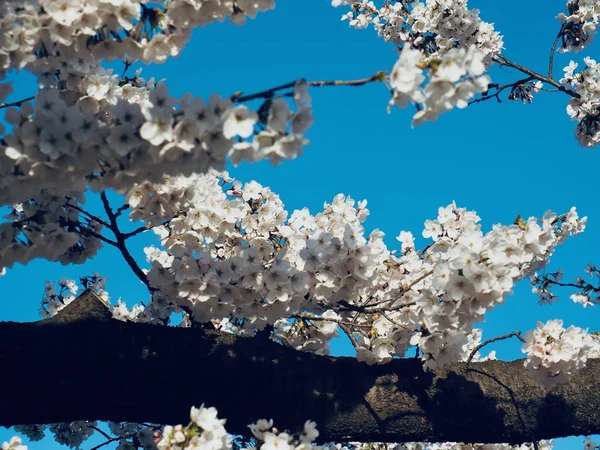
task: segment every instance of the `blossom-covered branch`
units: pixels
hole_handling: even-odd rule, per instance
[[[556,82],[553,75],[555,52],[578,51],[588,46],[596,32],[600,17],[598,3],[592,0],[567,0],[566,7],[568,14],[560,13],[557,17],[562,24],[551,48],[547,77],[524,66],[513,62],[503,55],[503,38],[493,25],[481,19],[479,10],[469,8],[467,0],[433,0],[408,2],[400,0],[374,2],[370,0],[332,0],[332,6],[346,6],[351,9],[341,17],[353,27],[363,29],[372,26],[385,41],[394,43],[400,51],[396,74],[392,73],[391,86],[394,91],[394,104],[405,108],[410,101],[417,109],[413,119],[414,124],[436,120],[439,115],[456,107],[463,108],[469,104],[494,98],[500,101],[499,92],[487,95],[488,88],[499,87],[491,85],[487,71],[493,63],[514,68],[540,82],[515,95],[511,95],[508,99],[531,102],[533,93],[540,92],[543,82],[572,97],[567,110],[571,118],[578,121],[576,137],[583,146],[595,146],[600,140],[600,100],[593,80],[597,78],[594,59],[584,58],[589,69],[575,79],[568,76]],[[573,61],[564,70],[569,74],[577,64]],[[482,94],[478,99],[473,98],[478,94]]]

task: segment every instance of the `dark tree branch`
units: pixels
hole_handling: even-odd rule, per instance
[[[70,208],[74,209],[79,212],[85,216],[90,220],[96,221],[97,222],[110,229],[110,225],[105,221],[97,216],[96,216],[92,214],[80,207],[76,205],[69,203],[70,198],[67,197],[67,201],[64,205],[65,208]]]
[[[444,441],[517,443],[531,440],[600,433],[600,360],[592,360],[566,383],[547,391],[528,377],[521,360],[511,362],[493,361],[458,364],[433,372],[423,372],[420,361],[415,359],[395,360],[383,366],[370,366],[351,358],[334,358],[299,352],[263,339],[243,338],[214,331],[123,322],[112,319],[109,311],[95,295],[88,291],[53,318],[33,323],[0,322],[0,425],[49,423],[77,420],[100,420],[167,423],[188,423],[190,406],[204,404],[217,407],[231,433],[248,434],[247,425],[260,418],[273,418],[279,429],[299,430],[308,418],[318,422],[321,440],[352,441]]]
[[[552,46],[551,49],[549,60],[549,64],[548,77],[549,79],[553,79],[553,71],[554,59],[557,46],[561,37],[562,37],[565,27],[564,23],[560,29],[556,36]]]
[[[132,232],[123,233],[123,235],[124,239],[128,239],[139,234],[147,231],[151,229],[153,227],[149,224],[147,224],[141,226],[136,229],[131,231]]]
[[[16,106],[17,107],[21,106],[21,104],[35,99],[35,96],[31,96],[14,102],[8,103],[0,103],[0,109],[5,108]]]
[[[545,278],[542,284],[550,285],[549,284],[558,286],[563,287],[572,287],[587,291],[596,292],[600,293],[600,286],[595,286],[591,284],[584,281],[581,283],[571,283],[567,282],[567,283],[554,280],[550,278]]]
[[[115,213],[115,217],[117,217],[117,218],[125,211],[130,208],[130,205],[128,203],[124,203],[123,205],[119,207]]]
[[[401,298],[411,290],[415,286],[429,276],[433,274],[432,270],[424,273],[412,281],[406,286],[401,288],[399,292],[390,299],[382,300],[378,302],[362,305],[364,312],[370,313],[378,311],[373,308],[383,305],[387,303],[391,303]],[[391,311],[414,305],[414,303],[408,303],[394,307],[389,307],[386,311]]]
[[[500,55],[493,57],[493,60],[502,66],[502,65],[514,68],[525,74],[526,74],[533,78],[551,85],[558,89],[558,90],[567,94],[575,98],[580,98],[581,96],[575,92],[571,90],[566,88],[558,82],[548,77],[546,77],[527,68],[518,64],[512,62],[503,56]]]
[[[301,320],[312,321],[323,321],[335,323],[340,325],[344,325],[348,327],[367,328],[372,328],[372,325],[368,324],[357,324],[352,322],[348,322],[340,319],[330,318],[325,317],[307,313],[297,313],[292,316],[292,318]]]
[[[534,79],[533,77],[528,77],[508,84],[502,85],[493,84],[489,85],[489,89],[493,89],[497,90],[494,93],[485,95],[470,101],[468,104],[470,105],[488,100],[495,97],[498,103],[502,103],[502,99],[500,98],[500,94],[505,90],[509,88],[513,91],[517,86],[522,85]]]
[[[102,203],[110,222],[108,226],[115,236],[116,242],[115,246],[121,253],[127,263],[138,278],[151,290],[147,276],[140,267],[135,259],[128,250],[126,243],[127,235],[121,232],[117,220],[118,215],[113,211],[105,192],[103,191],[101,194]]]
[[[106,213],[109,218],[110,222],[110,225],[107,225],[112,228],[111,229],[117,225],[116,220],[117,216],[116,215],[113,211],[105,191],[102,191],[100,195],[103,206]]]
[[[65,221],[65,225],[71,226],[75,228],[78,234],[83,237],[87,236],[91,236],[109,245],[113,246],[118,247],[116,242],[109,239],[105,237],[101,234],[93,231],[88,228],[80,222],[67,221]]]
[[[515,331],[517,332],[512,332],[504,335],[492,338],[486,340],[475,347],[470,354],[466,362],[467,366],[470,364],[476,353],[488,344],[513,337],[517,337],[521,342],[525,343],[524,339],[521,335],[521,331]]]
[[[112,439],[112,437],[105,432],[99,428],[95,426],[91,426],[91,424],[89,427],[102,435],[107,439]]]
[[[337,80],[315,81],[307,81],[308,85],[313,87],[336,86],[361,86],[373,82],[382,82],[387,80],[387,78],[382,70],[369,77],[355,80]],[[283,90],[294,88],[297,82],[302,80],[296,80],[291,82],[249,95],[242,95],[242,92],[235,93],[231,96],[231,100],[236,103],[240,103],[261,98],[265,99],[272,98],[276,92]]]
[[[124,438],[120,436],[116,437],[115,437],[107,439],[106,441],[91,448],[89,449],[92,450],[97,450],[101,448],[114,442],[119,441]]]

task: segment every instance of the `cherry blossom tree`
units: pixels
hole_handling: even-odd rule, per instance
[[[395,65],[359,80],[299,80],[253,93],[236,92],[229,97],[171,97],[166,83],[129,72],[133,64],[162,63],[182,52],[195,28],[226,20],[238,26],[275,8],[275,0],[4,0],[0,5],[0,81],[15,70],[34,74],[39,88],[33,96],[0,105],[6,114],[0,149],[0,201],[11,210],[0,225],[0,268],[5,271],[38,258],[81,265],[107,245],[116,248],[138,279],[147,287],[148,301],[136,306],[110,302],[102,274],[46,284],[41,309],[44,319],[35,323],[0,322],[0,388],[3,404],[0,422],[35,440],[49,433],[66,446],[79,447],[91,434],[99,434],[119,449],[303,449],[307,448],[482,449],[549,449],[555,437],[600,433],[599,340],[594,332],[554,320],[483,341],[478,323],[505,300],[517,282],[527,278],[542,301],[555,301],[555,287],[572,289],[570,299],[586,308],[600,302],[599,270],[591,263],[581,278],[564,282],[561,272],[541,273],[559,244],[584,231],[587,220],[573,208],[483,229],[478,214],[454,203],[444,206],[418,232],[429,244],[417,249],[413,232],[400,231],[398,249],[387,248],[381,230],[365,233],[366,205],[340,193],[314,215],[306,208],[288,212],[277,193],[255,181],[241,183],[224,170],[227,161],[235,165],[267,160],[275,166],[302,155],[313,120],[310,95],[319,87],[381,85],[389,91],[388,108],[414,108],[415,127],[455,108],[504,99],[531,102],[536,95],[563,95],[580,145],[593,148],[600,140],[600,67],[590,56],[570,63],[559,76],[554,66],[555,52],[586,52],[600,19],[600,4],[592,0],[569,0],[559,15],[546,73],[538,73],[505,56],[502,35],[463,0],[332,0],[351,27],[373,31],[398,52]],[[519,340],[525,359],[506,363],[482,352],[488,343],[504,339]],[[128,239],[143,233],[155,233],[161,244],[145,248],[147,270],[128,247]],[[332,338],[344,333],[355,348],[355,359],[328,357]],[[491,67],[510,67],[521,76],[506,85],[492,82]],[[180,394],[156,396],[156,390],[175,378]],[[88,195],[101,197],[101,214],[87,208]],[[19,436],[2,445],[2,449],[23,450]],[[0,83],[0,102],[11,92],[11,84]],[[122,74],[106,67],[110,61],[123,61]],[[109,190],[126,199],[118,206],[109,201]],[[56,389],[31,389],[42,380]],[[44,343],[55,340],[70,344],[48,348]],[[584,448],[597,447],[589,437]],[[127,214],[130,228],[121,226]]]

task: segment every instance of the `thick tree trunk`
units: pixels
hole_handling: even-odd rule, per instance
[[[240,338],[215,332],[127,323],[115,320],[95,295],[87,292],[54,318],[34,323],[0,323],[0,425],[48,423],[87,419],[165,423],[188,423],[191,405],[215,406],[230,432],[247,434],[246,425],[260,418],[273,418],[278,429],[299,430],[306,419],[316,420],[323,440],[348,441],[411,441],[520,442],[572,435],[600,433],[600,361],[593,360],[568,383],[547,391],[537,385],[528,377],[521,361],[459,364],[431,373],[423,372],[418,360],[396,360],[384,366],[369,366],[350,358],[332,358],[298,352],[261,338]]]

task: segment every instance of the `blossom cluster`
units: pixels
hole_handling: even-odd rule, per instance
[[[57,283],[59,289],[57,290],[54,283],[46,281],[40,309],[40,315],[45,318],[49,318],[53,317],[76,299],[76,295],[80,287],[75,280],[64,278],[60,278]],[[93,290],[98,297],[108,306],[111,298],[105,288],[107,279],[95,273],[93,276],[83,277],[79,280],[84,284],[85,289]],[[118,312],[113,315],[117,316]]]
[[[565,87],[575,92],[578,96],[570,99],[567,106],[567,112],[571,119],[578,122],[575,131],[576,138],[582,146],[588,147],[592,147],[596,145],[600,142],[600,90],[599,86],[600,78],[600,65],[593,59],[589,57],[584,57],[584,66],[581,70],[577,71],[578,63],[571,61],[569,65],[564,68],[564,76],[560,81]]]
[[[157,431],[158,427],[126,422],[122,423],[110,422],[108,424],[111,433],[116,437],[120,437],[116,450],[138,450],[140,447],[145,450],[156,450],[156,440],[158,435]]]
[[[257,12],[272,9],[275,5],[273,0],[242,0],[235,2],[223,0],[175,0],[149,3],[145,0],[83,0],[5,0],[0,5],[0,28],[3,38],[0,43],[0,79],[12,69],[24,69],[40,74],[62,69],[61,65],[67,61],[87,60],[91,58],[112,60],[117,59],[140,60],[145,63],[165,61],[168,57],[178,55],[189,39],[193,28],[224,20],[229,17],[233,23],[242,25],[247,17],[254,18]]]
[[[254,111],[245,106],[239,95],[226,98],[214,95],[207,101],[187,95],[180,99],[169,97],[165,83],[139,77],[139,70],[131,77],[126,75],[127,69],[136,62],[162,62],[180,52],[194,27],[224,20],[228,17],[239,25],[247,18],[274,7],[274,0],[231,1],[225,0],[173,0],[168,2],[148,3],[144,0],[85,0],[28,0],[24,2],[9,0],[0,4],[0,80],[12,69],[25,69],[37,76],[39,90],[35,98],[35,105],[25,102],[7,110],[6,117],[10,130],[0,143],[0,204],[7,205],[26,202],[40,193],[41,189],[85,191],[88,185],[97,190],[108,188],[126,191],[138,182],[159,180],[164,173],[201,173],[212,167],[223,169],[227,155],[235,163],[268,159],[274,164],[298,156],[307,142],[303,135],[312,123],[312,112],[305,82],[299,81],[291,93],[264,95],[265,101]],[[102,66],[102,60],[122,59],[127,66],[120,77]],[[0,102],[11,91],[10,84],[0,84]],[[283,98],[292,97],[294,108]]]
[[[0,450],[27,450],[28,446],[22,445],[22,441],[20,437],[16,436],[15,436],[11,438],[9,442],[4,442],[0,448],[2,449]]]
[[[168,425],[164,427],[161,437],[157,444],[158,450],[192,450],[199,449],[222,450],[227,450],[231,448],[231,438],[227,433],[224,426],[225,420],[217,418],[217,411],[214,407],[206,408],[203,405],[199,408],[192,407],[190,413],[191,421],[189,425],[185,427],[181,425],[173,426]]]
[[[478,10],[468,8],[466,0],[397,1],[387,2],[379,8],[370,0],[333,0],[333,6],[347,5],[352,9],[343,16],[355,28],[365,28],[372,24],[381,37],[402,47],[399,58],[390,76],[390,85],[393,90],[392,103],[404,108],[409,101],[417,105],[417,112],[413,119],[413,124],[420,124],[424,121],[434,121],[442,113],[455,107],[462,108],[468,106],[468,101],[478,93],[487,91],[490,80],[484,73],[494,56],[499,54],[503,46],[502,39],[492,25],[480,19]]]
[[[425,121],[435,121],[439,115],[456,107],[461,108],[467,107],[470,99],[478,93],[487,92],[490,81],[489,76],[485,75],[484,54],[473,45],[467,48],[454,48],[440,54],[438,58],[431,57],[424,59],[421,51],[417,50],[406,44],[401,52],[400,56],[391,73],[389,82],[394,94],[389,104],[404,108],[410,102],[417,105],[417,111],[413,117],[413,124],[418,125]]]
[[[46,425],[19,425],[14,427],[17,432],[26,436],[31,441],[40,441],[46,437],[46,432],[50,432],[55,441],[73,448],[80,448],[81,444],[88,439],[98,430],[98,426],[97,422],[81,421],[65,422]],[[137,450],[141,447],[145,450],[156,450],[156,431],[159,427],[126,422],[124,423],[108,422],[108,428],[114,437],[110,439],[118,442],[117,450]],[[6,450],[26,450],[26,448],[8,446]],[[5,450],[4,446],[1,450]]]
[[[331,0],[334,7],[345,5],[352,9],[342,16],[342,20],[349,20],[350,25],[357,28],[366,28],[371,24],[382,38],[400,45],[410,44],[419,49],[426,55],[436,56],[455,48],[467,48],[474,46],[484,54],[487,62],[491,62],[490,58],[500,52],[503,47],[502,37],[494,29],[493,25],[482,20],[479,16],[479,10],[468,8],[467,0],[459,0],[387,1],[379,8],[371,0]]]
[[[25,264],[36,258],[44,258],[51,261],[58,261],[65,265],[71,263],[78,264],[95,255],[103,244],[93,236],[101,231],[103,225],[93,220],[81,221],[77,209],[86,199],[81,191],[74,189],[55,189],[49,188],[43,190],[26,201],[13,205],[10,213],[3,217],[8,220],[0,223],[0,268],[10,268],[16,263]]]
[[[562,30],[561,35],[562,41],[558,51],[564,52],[571,51],[576,52],[586,47],[592,42],[593,38],[596,33],[596,29],[600,20],[600,6],[597,1],[591,0],[568,0],[566,5],[569,14],[562,13],[558,14],[557,18],[562,24]]]
[[[96,421],[75,421],[71,422],[64,422],[45,425],[17,425],[14,430],[27,436],[30,441],[39,441],[45,437],[45,432],[49,431],[57,442],[72,448],[77,448],[94,433],[98,425]],[[5,449],[16,450],[26,450],[27,447],[9,447]],[[4,446],[1,450],[5,450]]]
[[[94,433],[98,425],[96,421],[75,421],[73,422],[65,422],[50,424],[48,428],[53,435],[55,440],[60,444],[63,444],[73,448],[77,448]]]
[[[588,359],[600,357],[600,341],[597,337],[578,327],[572,326],[565,329],[562,320],[550,320],[546,323],[538,322],[536,329],[528,332],[525,336],[525,342],[522,347],[523,352],[527,354],[525,365],[531,377],[544,386],[550,388],[556,384],[567,380],[569,375],[584,367]]]
[[[426,367],[437,367],[467,358],[480,341],[481,333],[472,327],[491,309],[504,302],[515,282],[530,275],[545,265],[555,247],[567,237],[584,230],[586,219],[579,218],[575,209],[561,216],[548,212],[541,218],[519,219],[510,226],[497,225],[486,235],[481,231],[478,215],[452,204],[439,210],[437,219],[426,222],[423,236],[434,241],[425,251],[416,251],[412,233],[400,232],[402,248],[398,255],[384,244],[382,231],[375,230],[366,237],[363,223],[368,215],[367,205],[340,194],[314,216],[306,209],[288,213],[275,193],[255,182],[243,184],[224,173],[213,172],[203,175],[170,178],[163,185],[141,184],[130,191],[127,198],[132,207],[131,218],[152,224],[163,248],[149,247],[145,252],[151,267],[146,274],[151,287],[158,293],[150,304],[165,317],[178,307],[187,313],[192,321],[212,324],[227,331],[246,334],[274,325],[272,338],[300,350],[326,354],[329,342],[341,328],[353,342],[359,359],[371,363],[382,363],[404,354],[411,346],[418,346]]]
[[[319,437],[319,432],[316,427],[316,423],[311,421],[305,421],[302,432],[294,434],[287,432],[280,432],[277,428],[273,427],[273,421],[262,419],[248,426],[260,446],[256,446],[262,450],[299,450],[307,448],[314,448],[315,450],[328,449],[329,445],[322,446],[314,445],[310,445]]]
[[[306,450],[310,449],[317,450],[534,450],[552,450],[554,441],[540,441],[535,444],[525,443],[519,445],[503,444],[468,444],[451,442],[445,443],[421,443],[417,442],[395,443],[363,443],[357,442],[316,444],[315,440],[320,436],[315,423],[309,420],[305,422],[302,431],[295,433],[281,431],[274,427],[272,420],[261,419],[249,426],[253,439],[250,447],[246,441],[240,444],[224,429],[225,420],[218,418],[216,408],[202,406],[198,408],[192,407],[190,414],[191,420],[188,425],[165,426],[161,432],[155,432],[153,428],[130,423],[109,423],[110,432],[116,436],[124,437],[119,442],[118,450],[132,450],[141,447],[146,450],[195,450],[199,449],[228,450],[234,448],[242,450]],[[19,426],[16,431],[24,433],[33,441],[41,440],[40,430],[34,430],[35,426]],[[13,437],[9,443],[3,443],[2,450],[27,450],[27,446],[22,446],[20,437]],[[595,444],[587,437],[584,444],[584,449],[593,449]],[[130,440],[132,436],[136,436],[136,445],[132,444]],[[82,441],[72,441],[71,444],[77,445]],[[73,427],[75,423],[71,423],[66,425]],[[89,437],[81,435],[83,439]]]
[[[419,343],[426,366],[436,366],[460,359],[461,343],[474,323],[482,320],[485,313],[505,301],[505,296],[511,293],[514,283],[545,264],[555,245],[559,244],[566,236],[582,231],[586,219],[579,219],[574,209],[560,218],[548,211],[540,220],[532,217],[526,221],[519,218],[512,226],[495,225],[491,231],[484,235],[478,226],[479,218],[474,213],[459,209],[452,205],[446,208],[440,208],[438,220],[426,222],[423,236],[433,238],[435,242],[428,250],[424,259],[433,272],[428,290],[421,290],[421,299],[414,299],[422,307],[418,323],[422,324],[420,332],[411,338],[411,344]],[[405,257],[415,252],[409,251]]]
[[[598,444],[589,437],[586,437],[584,440],[584,450],[595,450],[598,448]]]
[[[93,275],[80,278],[80,283],[84,289],[93,291],[109,310],[116,320],[167,325],[172,312],[181,312],[175,307],[167,308],[156,301],[151,302],[146,305],[135,304],[130,307],[119,298],[115,304],[111,304],[111,298],[106,288],[106,278],[97,273]],[[46,281],[44,293],[41,303],[40,314],[44,319],[53,317],[76,299],[80,286],[77,281],[65,278],[61,278],[57,283],[58,291],[54,283]],[[188,322],[179,322],[179,326],[189,326]]]
[[[228,450],[232,448],[232,437],[228,435],[224,426],[225,420],[217,418],[217,410],[213,407],[208,408],[203,405],[199,408],[192,407],[190,412],[191,422],[186,426],[165,426],[160,439],[157,444],[157,450],[195,450],[199,449],[216,450]],[[255,423],[248,425],[255,441],[255,446],[244,446],[244,450],[306,450],[310,449],[319,450],[332,450],[336,448],[334,444],[327,444],[323,446],[313,444],[319,433],[314,422],[306,421],[301,432],[297,433],[282,432],[273,427],[273,420],[260,419]]]
[[[213,95],[207,103],[187,95],[180,99],[171,98],[164,83],[144,80],[138,74],[125,84],[109,70],[95,67],[69,78],[70,90],[64,90],[54,76],[43,80],[45,87],[38,92],[34,108],[24,103],[20,109],[9,109],[6,118],[12,126],[12,133],[4,137],[5,146],[0,146],[1,204],[21,202],[38,194],[40,186],[85,190],[87,182],[95,190],[107,189],[128,190],[137,182],[160,180],[164,173],[201,173],[212,167],[222,169],[229,154],[235,164],[243,160],[254,161],[269,159],[273,164],[299,156],[306,141],[304,134],[312,122],[312,112],[305,82],[299,80],[293,92],[293,100],[297,110],[293,112],[288,103],[280,97],[268,99],[256,112],[243,105],[236,105],[233,100]]]
[[[316,444],[315,440],[320,436],[314,421],[306,421],[301,432],[294,433],[279,430],[273,426],[273,420],[260,419],[249,427],[255,441],[252,447],[246,446],[243,450],[257,449],[262,450],[423,450],[552,450],[554,441],[540,441],[535,444],[525,443],[517,445],[505,444],[468,444],[451,442],[447,443],[420,443],[416,442],[396,443],[361,443],[357,442]],[[197,408],[192,407],[190,424],[186,427],[181,425],[165,427],[158,445],[158,450],[185,450],[204,449],[223,450],[232,448],[231,439],[225,440],[222,435],[225,431],[223,426],[225,421],[217,418],[217,409],[203,407]]]
[[[149,3],[145,0],[124,0],[116,2],[112,0],[3,0],[0,4],[0,82],[12,70],[27,70],[43,79],[48,79],[58,73],[62,82],[70,89],[83,70],[88,70],[90,66],[99,67],[99,61],[121,59],[129,65],[137,61],[145,63],[162,63],[172,56],[177,56],[188,42],[193,28],[224,20],[229,17],[231,22],[242,25],[247,17],[254,18],[259,11],[266,11],[275,7],[274,0],[242,0],[234,2],[226,0],[176,0]],[[10,83],[0,83],[0,103],[12,90]],[[5,130],[0,123],[0,134]]]

